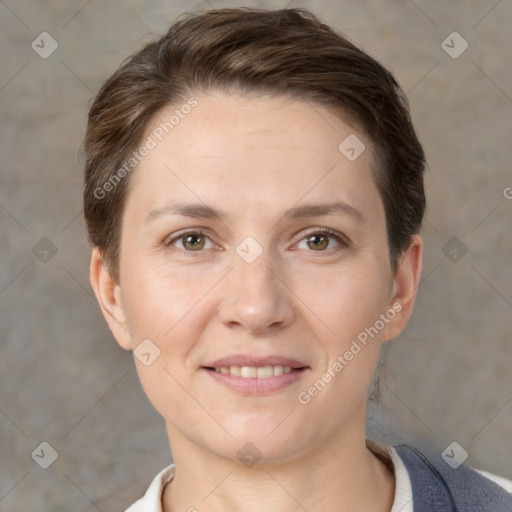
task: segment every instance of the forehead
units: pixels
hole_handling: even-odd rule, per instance
[[[303,197],[312,202],[344,200],[348,203],[356,203],[371,215],[379,215],[383,213],[371,170],[372,153],[371,144],[367,137],[325,107],[284,97],[254,96],[238,96],[221,93],[194,95],[195,107],[185,109],[178,105],[172,105],[161,110],[148,128],[145,139],[151,138],[155,145],[135,169],[127,206],[131,201],[142,213],[169,201],[186,199],[214,203],[225,210],[231,208],[258,215],[291,206]],[[346,153],[346,139],[359,152],[364,149],[356,159],[346,158],[354,153]]]

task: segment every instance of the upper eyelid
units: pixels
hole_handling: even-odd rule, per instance
[[[170,245],[170,243],[178,240],[188,235],[193,234],[198,234],[203,235],[208,238],[213,242],[214,241],[209,233],[211,232],[206,228],[188,228],[190,229],[185,229],[174,234],[166,236],[163,241],[166,245]]]
[[[343,233],[336,230],[333,230],[329,228],[312,228],[308,231],[295,243],[299,243],[307,237],[318,233],[327,235],[329,237],[337,239],[339,244],[344,247],[348,247],[351,243],[350,239]],[[313,252],[329,252],[327,251],[310,251]]]

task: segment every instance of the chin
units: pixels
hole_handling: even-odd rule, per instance
[[[260,464],[269,463],[285,463],[289,461],[297,454],[301,446],[307,446],[308,443],[305,434],[300,428],[291,423],[286,425],[287,420],[283,421],[287,414],[279,414],[256,420],[248,418],[235,420],[231,423],[232,427],[227,429],[233,437],[228,439],[224,437],[225,441],[222,445],[223,457],[233,460],[233,454],[235,459],[245,464],[245,459],[256,460]]]

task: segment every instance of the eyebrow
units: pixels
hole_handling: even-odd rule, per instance
[[[145,224],[157,218],[168,215],[178,215],[200,219],[217,219],[223,221],[229,219],[229,215],[227,212],[213,208],[205,204],[197,203],[192,203],[179,202],[168,204],[157,208],[148,213],[144,220]],[[360,211],[354,207],[342,201],[328,203],[308,204],[292,207],[283,214],[280,219],[290,220],[339,214],[349,215],[360,222],[364,221],[364,217]]]

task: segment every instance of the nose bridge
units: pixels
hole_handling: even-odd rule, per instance
[[[226,324],[243,326],[252,331],[264,331],[272,326],[280,325],[284,326],[291,320],[293,311],[286,288],[281,281],[282,267],[272,252],[264,248],[253,239],[245,239],[236,249],[236,254],[233,255],[233,266],[228,279],[221,307],[221,320]]]
[[[254,242],[249,240],[241,243],[237,248],[233,263],[234,267],[234,277],[236,284],[238,299],[243,301],[262,300],[269,302],[275,301],[277,297],[282,291],[279,287],[275,268],[280,266],[268,248],[263,249],[255,246]]]
[[[257,255],[251,254],[252,248],[250,252],[252,258],[246,260],[244,256],[240,256],[241,248],[237,249],[237,256],[234,260],[234,270],[237,275],[237,278],[240,282],[250,286],[256,293],[263,293],[267,295],[273,294],[277,292],[276,273],[275,267],[279,267],[275,257],[273,258],[268,249],[263,251]]]
[[[238,278],[248,283],[250,282],[254,286],[260,285],[264,287],[271,285],[275,276],[274,272],[271,268],[279,266],[277,259],[277,254],[273,251],[269,241],[260,243],[257,239],[252,236],[246,236],[235,248],[235,252],[233,259],[234,272]]]

